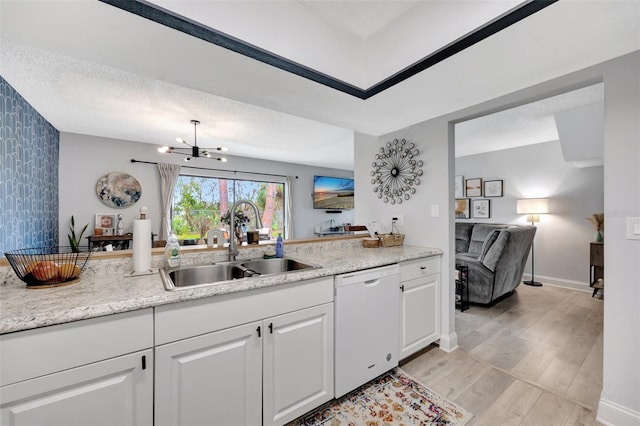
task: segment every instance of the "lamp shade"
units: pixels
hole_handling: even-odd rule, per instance
[[[548,204],[549,200],[545,198],[533,198],[529,199],[521,199],[517,200],[517,214],[526,214],[530,215],[539,214],[544,214],[549,213]]]

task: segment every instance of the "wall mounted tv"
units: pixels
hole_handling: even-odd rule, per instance
[[[314,176],[313,195],[313,203],[314,209],[341,210],[354,208],[354,180],[349,178],[344,178],[321,176]]]

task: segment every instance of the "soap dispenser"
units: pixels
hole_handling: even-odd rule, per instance
[[[164,253],[165,253],[165,259],[167,266],[171,267],[171,268],[180,266],[180,248],[177,237],[174,231],[172,230],[168,238]]]
[[[283,258],[284,256],[284,244],[283,239],[281,234],[278,234],[278,236],[276,240],[276,244],[275,248],[276,258]]]

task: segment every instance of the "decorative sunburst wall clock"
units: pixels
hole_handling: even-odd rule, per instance
[[[386,143],[375,156],[375,160],[372,164],[371,181],[374,187],[373,189],[379,199],[382,199],[384,203],[400,204],[405,200],[409,200],[416,192],[416,188],[421,182],[420,178],[423,174],[423,161],[417,159],[419,152],[414,143],[409,143],[404,139],[395,139]]]

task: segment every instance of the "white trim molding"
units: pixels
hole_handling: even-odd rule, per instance
[[[599,403],[596,420],[604,425],[617,426],[636,426],[640,425],[640,412],[634,411],[613,402],[601,399]]]
[[[455,351],[458,347],[458,339],[457,334],[455,332],[449,335],[441,334],[439,341],[439,348],[445,352],[449,353]]]
[[[536,274],[535,276],[536,280],[548,285],[573,289],[588,292],[592,292],[593,290],[587,282],[577,281],[540,275]],[[522,280],[531,280],[531,274],[524,273]]]

